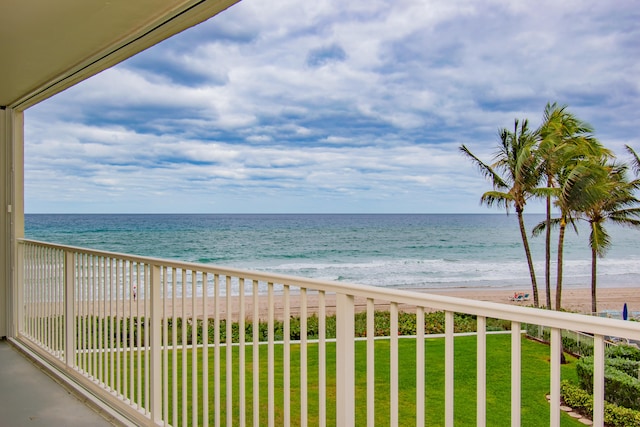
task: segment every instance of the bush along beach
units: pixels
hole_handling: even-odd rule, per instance
[[[77,317],[77,343],[89,345],[90,341],[82,338],[89,331],[102,331],[105,338],[117,340],[125,346],[132,342],[136,344],[139,340],[144,341],[146,319],[142,317],[121,318],[89,316]],[[175,332],[177,342],[182,343],[183,335],[187,344],[192,344],[194,323],[189,320],[184,326],[182,318],[166,318],[167,339],[171,340]],[[425,313],[423,329],[426,334],[443,334],[445,329],[445,319],[444,312]],[[416,336],[417,326],[415,313],[398,312],[398,335],[403,336]],[[374,311],[374,328],[376,337],[387,337],[391,335],[391,316],[389,311]],[[454,333],[476,332],[476,316],[456,313],[454,317]],[[209,318],[205,329],[203,320],[197,320],[195,327],[196,344],[203,344],[203,330],[207,331],[207,343],[213,343],[215,338],[215,319]],[[319,318],[314,314],[307,318],[306,339],[319,339]],[[356,337],[367,337],[366,312],[355,313],[355,328],[354,332]],[[301,340],[300,316],[292,316],[289,320],[289,340]],[[326,332],[325,338],[332,339],[336,337],[336,315],[325,316]],[[487,319],[487,330],[492,331],[510,330],[510,323],[495,319]],[[274,323],[274,340],[281,342],[284,338],[285,322],[277,319]],[[268,340],[269,330],[267,321],[258,321],[258,341],[263,342]],[[240,322],[231,322],[231,342],[236,343],[240,342]],[[227,342],[227,320],[219,320],[219,339],[223,342]],[[254,324],[251,320],[245,320],[245,341],[252,341]],[[50,318],[42,319],[42,325],[56,324],[57,320]]]

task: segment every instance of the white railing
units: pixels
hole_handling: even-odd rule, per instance
[[[561,331],[578,330],[594,335],[595,359],[594,394],[594,425],[603,425],[604,403],[604,336],[617,336],[640,341],[640,327],[638,323],[375,287],[314,280],[127,255],[21,240],[18,249],[19,268],[17,310],[18,341],[40,354],[76,382],[139,425],[305,425],[309,424],[346,426],[382,423],[398,426],[400,409],[411,406],[417,426],[428,422],[425,392],[425,345],[416,345],[412,360],[400,359],[398,327],[399,312],[414,311],[417,325],[423,325],[425,313],[436,310],[445,312],[444,351],[444,424],[451,427],[455,421],[454,312],[477,316],[476,395],[476,424],[483,427],[487,422],[487,360],[491,355],[487,348],[487,318],[503,319],[511,323],[511,389],[510,410],[512,426],[521,424],[522,325],[532,324],[550,328],[550,426],[560,426],[560,371]],[[378,308],[390,311],[388,389],[376,387],[376,364],[374,311]],[[356,416],[357,389],[355,368],[356,354],[354,313],[366,311],[366,400],[366,415]],[[408,365],[415,365],[415,395],[410,402],[399,394],[399,375]],[[382,398],[388,402],[388,420],[380,420],[374,405]],[[335,340],[327,336],[327,321],[335,313]],[[308,318],[317,322],[317,337],[310,343]],[[425,343],[425,330],[418,327],[412,340]],[[291,340],[293,329],[299,328],[299,340]]]

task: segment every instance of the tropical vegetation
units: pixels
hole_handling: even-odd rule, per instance
[[[507,208],[507,213],[512,205],[515,210],[518,220],[520,231],[531,279],[532,291],[535,306],[539,306],[539,296],[535,272],[523,216],[524,210],[528,199],[533,196],[533,190],[538,183],[537,166],[538,159],[535,155],[536,138],[534,133],[529,130],[527,121],[520,122],[515,119],[514,130],[510,131],[503,127],[499,132],[500,142],[492,164],[486,164],[471,152],[464,144],[459,149],[474,162],[480,170],[492,183],[494,190],[485,192],[481,198],[481,202],[489,206],[497,205]]]
[[[589,244],[591,248],[591,281],[592,311],[597,312],[597,258],[604,256],[611,245],[611,238],[605,227],[606,222],[633,227],[640,227],[640,201],[636,196],[640,180],[629,180],[627,172],[631,166],[637,177],[640,172],[640,158],[630,146],[625,147],[632,157],[631,164],[617,162],[612,151],[602,145],[594,135],[593,128],[569,111],[567,107],[555,103],[546,105],[541,124],[535,131],[528,128],[528,120],[516,120],[513,131],[500,128],[498,148],[492,163],[485,163],[464,145],[459,148],[480,170],[494,188],[481,196],[481,203],[515,210],[529,270],[535,307],[540,305],[537,282],[523,214],[528,200],[543,199],[546,204],[546,219],[531,230],[534,236],[545,233],[545,304],[547,309],[552,309],[551,292],[551,233],[553,229],[558,229],[555,295],[555,309],[559,311],[562,307],[563,261],[565,237],[567,226],[577,231],[577,221],[582,220],[589,224]]]

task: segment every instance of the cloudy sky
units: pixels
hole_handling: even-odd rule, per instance
[[[515,118],[528,118],[533,128],[539,125],[546,102],[558,102],[595,127],[597,137],[623,159],[625,143],[640,149],[640,5],[639,1],[395,0],[245,0],[221,14],[26,111],[25,186],[27,212],[237,213],[304,212],[493,212],[479,205],[480,195],[490,187],[457,149],[462,143],[487,161],[491,160],[500,127],[512,127]],[[531,211],[543,211],[538,204]]]

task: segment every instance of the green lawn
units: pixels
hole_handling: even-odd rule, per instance
[[[549,347],[523,338],[522,343],[522,426],[547,426],[549,422],[549,405],[544,397],[549,392]],[[510,426],[510,335],[488,335],[487,342],[487,424],[493,426]],[[476,337],[470,336],[455,338],[455,425],[476,425]],[[426,423],[431,426],[444,425],[444,339],[426,339]],[[415,340],[401,338],[399,346],[400,373],[399,382],[399,425],[415,425]],[[375,345],[376,369],[376,425],[389,425],[389,340],[377,340]],[[366,342],[359,340],[356,344],[356,425],[366,425]],[[316,343],[308,345],[309,382],[308,387],[308,425],[318,425],[317,347]],[[284,421],[283,345],[275,345],[275,389],[276,425],[281,425]],[[335,425],[335,344],[327,343],[327,425]],[[298,425],[300,417],[299,408],[299,345],[291,345],[292,370],[291,379],[291,419],[293,425]],[[260,345],[260,425],[267,425],[267,345]],[[252,347],[248,346],[246,352],[246,416],[249,423],[252,419],[252,384],[253,378]],[[239,418],[238,391],[238,347],[233,347],[233,418]],[[214,379],[213,374],[214,352],[209,348],[209,419],[213,422]],[[225,348],[221,348],[222,383],[221,388],[221,422],[225,424]],[[570,363],[562,367],[562,379],[576,380],[574,360],[569,357]],[[579,422],[562,413],[562,426],[581,426]],[[188,408],[192,407],[190,371],[188,373]],[[202,420],[201,381],[199,381],[199,418]],[[199,350],[198,374],[201,379],[201,350]],[[178,360],[178,379],[182,377],[181,360]]]

